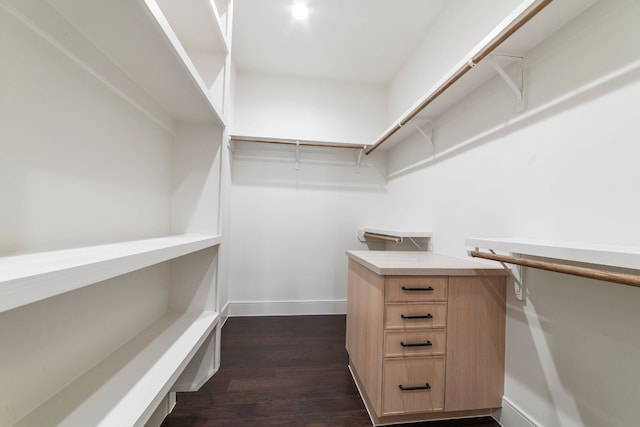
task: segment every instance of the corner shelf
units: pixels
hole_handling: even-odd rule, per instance
[[[15,427],[50,425],[65,427],[85,425],[100,426],[144,426],[154,410],[167,394],[203,342],[212,331],[218,320],[218,312],[204,312],[203,313],[167,314],[119,348],[106,358],[18,422]]]
[[[419,250],[425,250],[414,239],[430,239],[434,233],[426,231],[416,231],[380,228],[375,228],[365,227],[357,229],[358,240],[362,242],[366,242],[370,239],[398,243],[403,243],[405,239],[409,239]]]
[[[0,258],[0,312],[6,311],[127,273],[210,247],[217,245],[221,242],[221,236],[205,235],[187,235],[173,236],[64,250],[4,257]]]
[[[614,267],[640,270],[640,247],[596,244],[513,238],[466,238],[466,246],[473,247],[491,249],[500,251],[532,256]]]

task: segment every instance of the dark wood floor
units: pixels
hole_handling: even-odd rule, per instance
[[[218,373],[197,392],[178,394],[176,408],[163,422],[162,427],[267,426],[303,426],[307,427],[336,426],[371,426],[370,420],[347,368],[348,357],[344,348],[345,334],[345,316],[289,316],[285,317],[251,317],[229,318],[222,333],[221,367]],[[410,424],[410,426],[449,427],[500,427],[491,417],[464,420]]]

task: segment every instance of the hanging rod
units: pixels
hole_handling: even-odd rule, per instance
[[[365,154],[369,155],[428,106],[447,90],[451,86],[462,77],[484,58],[493,52],[496,48],[553,1],[554,0],[538,0],[533,3],[499,33],[493,38],[477,53],[466,63],[457,70],[433,92],[417,106],[410,111],[397,123],[377,140],[366,150]]]
[[[234,142],[248,142],[263,143],[302,146],[336,148],[355,149],[362,150],[366,148],[366,145],[362,144],[357,144],[337,143],[318,141],[277,138],[272,138],[248,136],[231,135],[230,140]]]
[[[573,266],[562,264],[528,259],[482,252],[476,250],[468,252],[469,256],[513,264],[572,275],[588,278],[607,281],[630,286],[640,287],[640,276],[609,271],[583,267]]]
[[[401,237],[386,235],[375,233],[368,232],[364,232],[363,235],[365,238],[368,237],[386,241],[389,241],[397,243],[401,243],[403,242],[403,238]]]

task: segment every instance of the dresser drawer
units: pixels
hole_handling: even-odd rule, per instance
[[[399,414],[434,411],[442,411],[444,406],[445,365],[444,358],[436,357],[434,358],[425,358],[385,360],[383,366],[383,401],[382,410],[384,415]]]
[[[384,325],[385,329],[401,329],[406,330],[428,328],[444,328],[446,325],[446,313],[447,307],[446,303],[436,303],[389,304],[385,304],[385,312]]]
[[[394,276],[386,278],[385,291],[385,301],[390,302],[409,302],[432,301],[442,301],[447,299],[447,277],[429,276]]]
[[[444,355],[446,344],[446,332],[443,330],[429,330],[431,331],[409,332],[393,332],[389,331],[385,332],[384,341],[384,357],[428,356],[429,355]]]

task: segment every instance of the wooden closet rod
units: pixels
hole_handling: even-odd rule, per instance
[[[542,261],[533,260],[477,251],[469,251],[469,256],[492,260],[550,271],[573,275],[616,283],[631,286],[640,287],[640,276],[590,268],[581,267]]]
[[[364,238],[369,237],[381,240],[389,241],[398,243],[402,243],[402,238],[400,237],[386,235],[368,232],[364,232]]]
[[[369,155],[415,117],[425,108],[434,101],[441,95],[451,86],[462,77],[484,58],[494,51],[497,47],[554,0],[538,0],[531,5],[504,29],[491,40],[474,56],[464,65],[460,68],[448,79],[444,82],[432,93],[417,106],[404,116],[400,120],[397,124],[380,137],[371,147],[366,150],[365,154]]]
[[[367,145],[347,144],[318,141],[271,138],[262,137],[244,136],[231,135],[229,140],[236,142],[247,142],[264,143],[275,144],[308,146],[313,147],[341,148],[352,149],[365,149]]]

